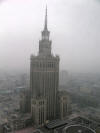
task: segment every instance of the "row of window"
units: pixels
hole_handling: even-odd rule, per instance
[[[33,67],[38,68],[55,68],[56,66],[56,64],[51,62],[45,63],[40,63],[42,62],[38,63],[40,62],[35,62],[34,64],[33,62]]]
[[[40,101],[39,104],[40,105],[44,105],[44,101]]]
[[[44,115],[45,111],[44,113],[44,107],[43,107],[39,109],[39,124],[43,124],[44,122]]]
[[[44,101],[40,101],[39,104],[40,105],[44,105]],[[36,103],[36,101],[33,101],[34,106]]]

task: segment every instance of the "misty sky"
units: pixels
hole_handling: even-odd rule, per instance
[[[48,28],[51,33],[50,39],[52,40],[52,52],[55,54],[59,54],[61,59],[60,64],[60,69],[65,69],[69,71],[78,72],[100,72],[100,0],[44,0],[0,0],[0,70],[23,70],[25,71],[29,69],[30,63],[30,54],[37,54],[39,45],[38,42],[41,37],[41,30],[43,30],[44,22],[45,6],[47,2],[48,8]]]

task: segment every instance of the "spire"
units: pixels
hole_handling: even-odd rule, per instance
[[[47,30],[47,6],[46,4],[46,8],[45,17],[45,21],[44,30]]]
[[[50,32],[48,31],[47,24],[47,4],[46,6],[45,15],[45,19],[44,28],[42,32],[42,40],[49,40],[49,38]]]

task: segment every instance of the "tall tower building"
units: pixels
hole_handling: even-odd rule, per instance
[[[57,112],[57,96],[59,84],[59,56],[54,56],[51,51],[51,47],[52,41],[49,39],[50,33],[47,26],[47,8],[46,6],[45,21],[44,28],[42,32],[42,38],[39,42],[39,52],[37,56],[31,55],[30,72],[30,79],[31,97],[31,110],[32,114],[34,114],[34,110],[39,110],[42,115],[39,120],[42,119],[42,122],[45,123],[45,120],[52,120],[56,118]],[[39,118],[38,114],[33,117],[34,120],[35,118],[34,117],[38,117]],[[37,124],[40,123],[42,123],[38,121]],[[44,113],[43,112],[43,110],[45,110]],[[44,117],[46,118],[43,118]],[[35,124],[35,121],[34,122]]]

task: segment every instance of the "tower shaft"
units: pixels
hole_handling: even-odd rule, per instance
[[[37,99],[41,99],[41,101],[45,101],[45,104],[42,103],[43,108],[46,108],[45,115],[42,116],[41,118],[44,123],[44,121],[43,116],[47,115],[46,116],[46,120],[52,120],[56,118],[57,100],[57,95],[59,83],[59,56],[53,56],[51,53],[51,43],[52,43],[49,39],[50,32],[48,31],[47,22],[47,8],[46,6],[45,23],[44,28],[42,32],[42,38],[39,42],[39,54],[36,56],[31,56],[30,73],[30,84],[32,97],[32,101],[40,101]],[[39,105],[35,105],[35,103],[32,103],[31,107],[32,113],[35,107],[36,108],[38,107],[41,111],[41,106]],[[38,103],[40,102],[35,102]],[[32,114],[34,114],[33,112]]]

